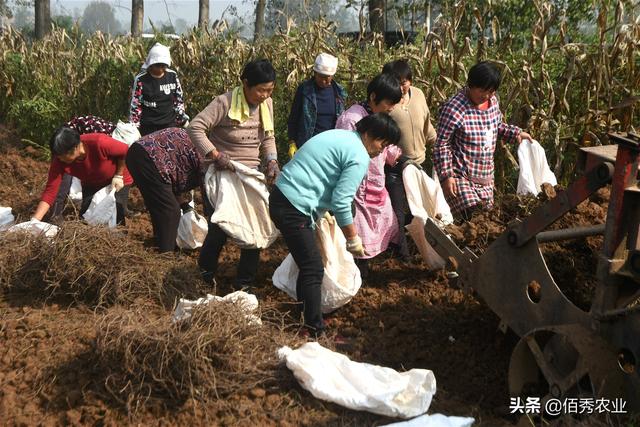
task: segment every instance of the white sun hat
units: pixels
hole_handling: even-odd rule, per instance
[[[316,72],[323,75],[332,76],[337,72],[338,59],[330,54],[325,53],[321,53],[316,57],[313,69]]]
[[[147,68],[152,65],[160,63],[169,66],[171,65],[171,59],[169,47],[165,46],[160,43],[156,43],[150,50],[148,54],[147,58],[142,68]]]

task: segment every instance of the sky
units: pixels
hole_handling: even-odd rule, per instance
[[[197,25],[198,15],[198,1],[184,0],[168,0],[164,1],[144,0],[145,27],[150,19],[155,23],[173,21],[179,18],[184,19],[190,25]],[[227,10],[225,17],[229,16],[229,7],[235,7],[240,16],[252,17],[254,10],[254,4],[252,0],[232,0],[228,1],[210,0],[210,23],[220,18],[223,12]],[[83,10],[91,2],[87,0],[51,0],[52,14],[67,14],[72,16],[81,15]],[[106,2],[113,6],[118,20],[128,27],[130,22],[131,12],[131,0],[107,0]]]

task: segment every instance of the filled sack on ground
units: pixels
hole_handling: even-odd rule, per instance
[[[12,208],[10,207],[0,207],[0,230],[7,228],[12,225],[13,225],[15,221],[15,217],[12,213]]]

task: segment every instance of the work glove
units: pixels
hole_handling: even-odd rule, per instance
[[[111,184],[112,188],[117,192],[121,190],[124,186],[123,176],[121,175],[114,175],[112,179]]]
[[[295,142],[290,142],[289,144],[288,155],[291,160],[297,151],[297,146]]]
[[[362,242],[361,238],[357,235],[347,240],[346,244],[346,248],[350,253],[356,257],[362,257],[366,255]]]
[[[186,128],[185,129],[189,126],[190,122],[191,121],[187,120],[183,123],[182,128]]]
[[[266,174],[267,182],[271,184],[275,182],[276,179],[280,173],[280,169],[277,161],[276,160],[272,160],[268,162],[267,167],[267,172]]]
[[[231,160],[228,154],[224,153],[225,152],[218,151],[216,159],[213,162],[217,170],[221,170],[226,169],[233,170],[233,166],[230,164]]]

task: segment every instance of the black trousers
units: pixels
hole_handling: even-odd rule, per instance
[[[299,269],[299,273],[296,285],[296,293],[298,301],[303,302],[304,320],[305,325],[319,333],[325,328],[321,310],[321,286],[324,274],[324,268],[321,253],[316,241],[315,232],[311,227],[310,218],[295,208],[276,186],[270,195],[269,202],[270,217],[280,231]]]
[[[409,208],[401,172],[391,171],[386,171],[385,185],[388,192],[394,213],[397,219],[400,230],[399,237],[399,241],[397,249],[397,255],[402,258],[409,257],[408,245],[405,231],[405,227]]]
[[[58,222],[62,221],[62,216],[70,190],[72,182],[73,176],[66,174],[64,174],[61,181],[57,195],[53,204],[50,208],[48,214],[49,222],[53,221]]]
[[[198,263],[203,272],[202,273],[204,279],[208,281],[214,278],[218,268],[220,254],[228,238],[227,234],[217,225],[209,221],[214,210],[209,201],[205,191],[203,193],[204,210],[208,223],[208,232],[200,252]],[[259,262],[260,249],[241,249],[241,252],[235,282],[235,288],[240,289],[252,286],[255,281]]]
[[[142,195],[147,209],[150,213],[155,240],[160,252],[167,252],[175,250],[177,233],[181,214],[179,205],[173,192],[172,185],[165,182],[162,178],[157,168],[143,147],[134,143],[130,147],[127,153],[126,160],[127,167]]]

